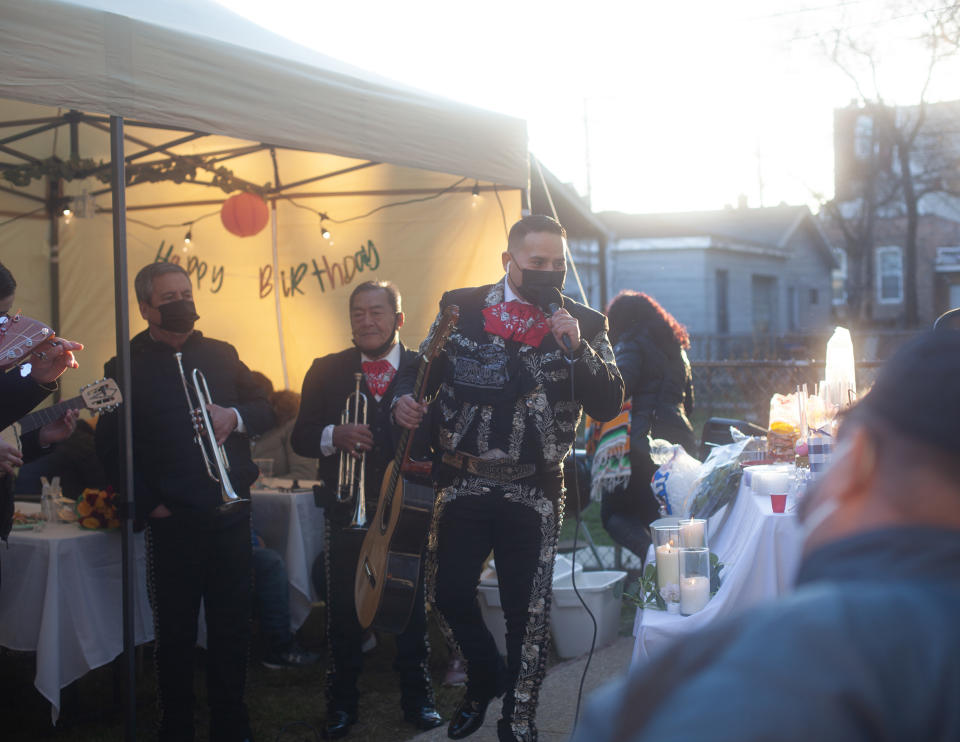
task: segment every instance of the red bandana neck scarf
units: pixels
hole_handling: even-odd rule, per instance
[[[366,384],[369,389],[375,396],[382,397],[390,384],[396,372],[396,370],[388,360],[384,359],[373,361],[368,361],[362,362],[362,370],[365,376]]]
[[[500,303],[483,309],[485,331],[499,336],[505,339],[512,339],[537,348],[545,336],[550,332],[544,313],[536,306],[514,300]]]

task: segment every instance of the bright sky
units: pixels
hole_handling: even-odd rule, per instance
[[[645,212],[722,208],[744,193],[753,207],[762,204],[808,203],[816,207],[812,192],[832,193],[832,111],[858,96],[854,85],[844,73],[828,62],[817,35],[841,27],[878,51],[878,88],[887,102],[915,103],[926,75],[927,53],[912,50],[923,17],[911,8],[891,7],[887,0],[688,0],[682,3],[659,0],[477,0],[468,3],[443,0],[320,2],[309,0],[217,0],[259,24],[328,55],[432,93],[526,119],[531,150],[555,175],[586,193],[589,178],[593,209]],[[960,99],[960,76],[955,63],[939,66],[927,100]],[[858,74],[869,95],[876,90],[862,63]]]

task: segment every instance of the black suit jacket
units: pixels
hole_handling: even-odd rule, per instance
[[[347,398],[356,388],[354,374],[361,371],[361,355],[358,349],[351,348],[315,359],[304,380],[299,413],[291,437],[292,447],[298,455],[319,459],[318,474],[331,496],[337,489],[340,453],[336,450],[331,456],[324,456],[320,447],[322,431],[328,425],[339,425]],[[399,375],[409,368],[416,367],[417,353],[404,347],[402,343],[398,371],[379,403],[367,387],[365,379],[361,380],[361,391],[368,399],[368,421],[374,437],[375,449],[368,454],[365,473],[368,516],[372,514],[386,467],[395,454],[395,442],[390,417],[390,408]]]
[[[57,388],[56,382],[49,385],[40,384],[29,377],[21,377],[17,367],[6,373],[0,372],[0,429],[6,428],[27,414]],[[11,529],[14,509],[13,478],[10,474],[0,478],[0,539],[6,539]],[[34,431],[28,436],[24,436],[22,443],[25,461],[40,454],[36,439],[39,431]]]
[[[138,519],[142,521],[157,505],[162,504],[172,510],[210,511],[221,505],[220,486],[208,476],[199,446],[195,444],[190,412],[172,347],[151,338],[147,330],[132,338],[131,359],[134,471],[134,485]],[[231,433],[224,445],[229,460],[231,484],[239,496],[245,497],[258,474],[250,453],[249,436],[264,432],[274,425],[275,417],[265,391],[255,382],[249,369],[240,360],[234,346],[195,332],[182,347],[183,367],[192,391],[191,372],[198,367],[205,375],[213,402],[219,406],[237,408],[246,428],[246,434]],[[102,414],[96,429],[96,447],[108,480],[118,491],[122,491],[121,454],[118,432],[119,412]],[[105,375],[116,379],[116,358],[106,362]]]
[[[48,385],[40,384],[30,377],[22,378],[17,367],[5,373],[0,372],[0,429],[6,428],[27,414],[57,388],[56,382]]]

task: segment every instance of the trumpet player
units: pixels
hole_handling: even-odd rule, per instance
[[[249,488],[259,473],[250,458],[248,435],[265,431],[274,424],[274,414],[266,396],[231,344],[202,336],[194,327],[197,316],[189,275],[176,263],[153,263],[140,270],[134,282],[140,313],[149,326],[131,340],[132,427],[137,525],[147,529],[148,586],[155,622],[155,661],[160,710],[159,740],[194,740],[193,672],[199,605],[203,598],[207,630],[207,669],[211,741],[237,742],[251,738],[244,698],[251,606],[251,554]],[[115,488],[121,485],[117,413],[102,415],[96,434],[98,453]],[[212,429],[195,430],[196,413],[202,404]],[[105,374],[116,376],[116,358],[106,364]],[[192,382],[193,369],[199,369],[207,384]]]
[[[370,281],[359,284],[349,298],[349,317],[354,347],[315,359],[304,380],[300,410],[291,438],[295,453],[319,460],[319,476],[326,492],[327,536],[325,543],[327,627],[326,739],[346,736],[358,717],[358,678],[362,668],[362,634],[354,605],[354,576],[364,535],[364,521],[373,518],[384,472],[395,451],[389,416],[396,374],[416,362],[417,354],[400,344],[398,333],[403,324],[400,293],[392,282]],[[399,674],[404,720],[420,729],[430,729],[444,723],[436,710],[427,662],[426,622],[421,578],[419,592],[408,627],[396,637],[397,657],[394,665]],[[355,404],[357,391],[365,398],[366,412],[357,412]],[[356,492],[361,473],[365,482],[364,491]],[[363,509],[356,497],[365,497]]]

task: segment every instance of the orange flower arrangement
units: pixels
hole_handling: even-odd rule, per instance
[[[103,490],[88,488],[83,491],[77,502],[77,512],[81,527],[91,529],[118,528],[120,524],[116,506],[114,501],[115,495],[114,491],[109,488]]]

